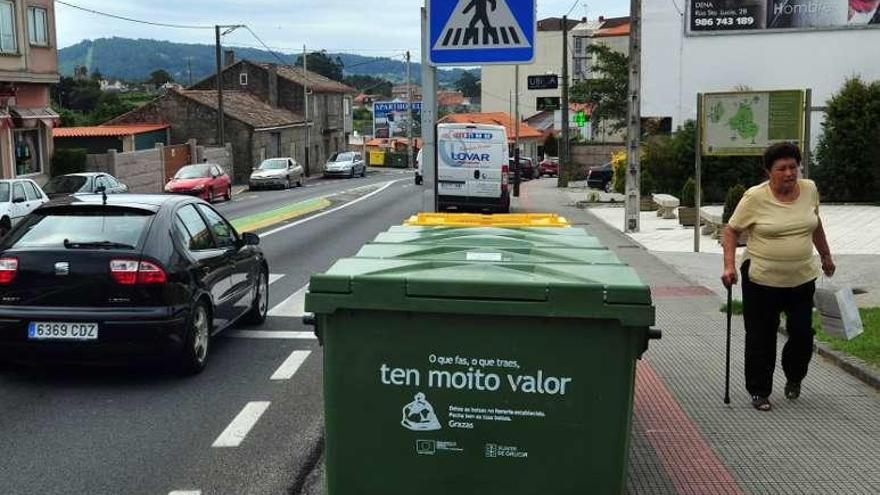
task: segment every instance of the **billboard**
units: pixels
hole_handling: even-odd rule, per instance
[[[694,35],[702,34],[739,33],[770,31],[791,31],[817,29],[836,29],[880,27],[880,0],[688,0],[688,33]]]
[[[804,137],[804,122],[805,92],[800,90],[788,91],[758,91],[703,94],[702,112],[700,116],[703,156],[743,156],[762,155],[769,145],[781,142],[791,142],[803,147]]]
[[[373,106],[373,135],[377,138],[407,138],[408,103],[396,101],[391,102],[376,102]],[[422,102],[412,102],[413,134],[414,137],[421,137],[421,124]]]

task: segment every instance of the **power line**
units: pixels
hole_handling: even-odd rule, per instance
[[[60,0],[56,0],[56,3],[82,11],[93,14],[130,22],[154,26],[179,29],[214,29],[214,26],[207,26],[185,25],[164,23],[141,20],[95,10],[83,7]]]
[[[570,15],[575,9],[578,5],[580,1],[581,0],[575,0],[574,4],[572,6],[566,15],[566,17]]]
[[[277,59],[279,60],[282,65],[286,65],[288,62],[286,61],[267,45],[249,26],[245,25],[244,27],[257,41]]]

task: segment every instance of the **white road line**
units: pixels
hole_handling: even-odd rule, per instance
[[[278,381],[291,379],[298,370],[304,363],[311,353],[311,351],[294,351],[281,365],[269,379]]]
[[[168,494],[169,495],[201,495],[202,492],[199,490],[176,490],[178,491],[173,491]]]
[[[271,309],[267,315],[273,317],[302,317],[305,313],[305,297],[309,287],[308,284],[282,302]]]
[[[273,339],[284,340],[316,340],[317,338],[313,332],[278,331],[240,331],[232,331],[221,334],[231,338],[248,339],[269,340]]]
[[[212,447],[219,448],[238,447],[245,439],[248,434],[271,404],[270,402],[250,402],[245,407],[213,443]]]
[[[273,284],[285,276],[284,274],[270,274],[269,277],[269,284],[271,285]]]
[[[322,212],[312,216],[277,228],[261,234],[260,237],[264,238],[278,233],[305,223],[339,211],[348,208],[379,194],[387,189],[397,182],[405,179],[398,179],[400,180],[390,181],[380,188],[364,196],[335,208]]]

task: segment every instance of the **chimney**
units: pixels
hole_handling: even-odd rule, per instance
[[[600,23],[604,23],[605,19],[605,17],[603,16],[599,16],[598,21]]]
[[[235,50],[231,50],[227,49],[229,50],[225,50],[224,54],[225,58],[225,66],[228,67],[234,64],[235,62]]]
[[[278,107],[278,65],[274,63],[270,63],[267,65],[268,77],[268,98],[269,104],[273,107]]]

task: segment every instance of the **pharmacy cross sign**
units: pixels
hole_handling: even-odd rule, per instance
[[[432,65],[528,64],[534,60],[535,46],[535,34],[537,30],[536,13],[536,0],[428,0],[430,60]]]

